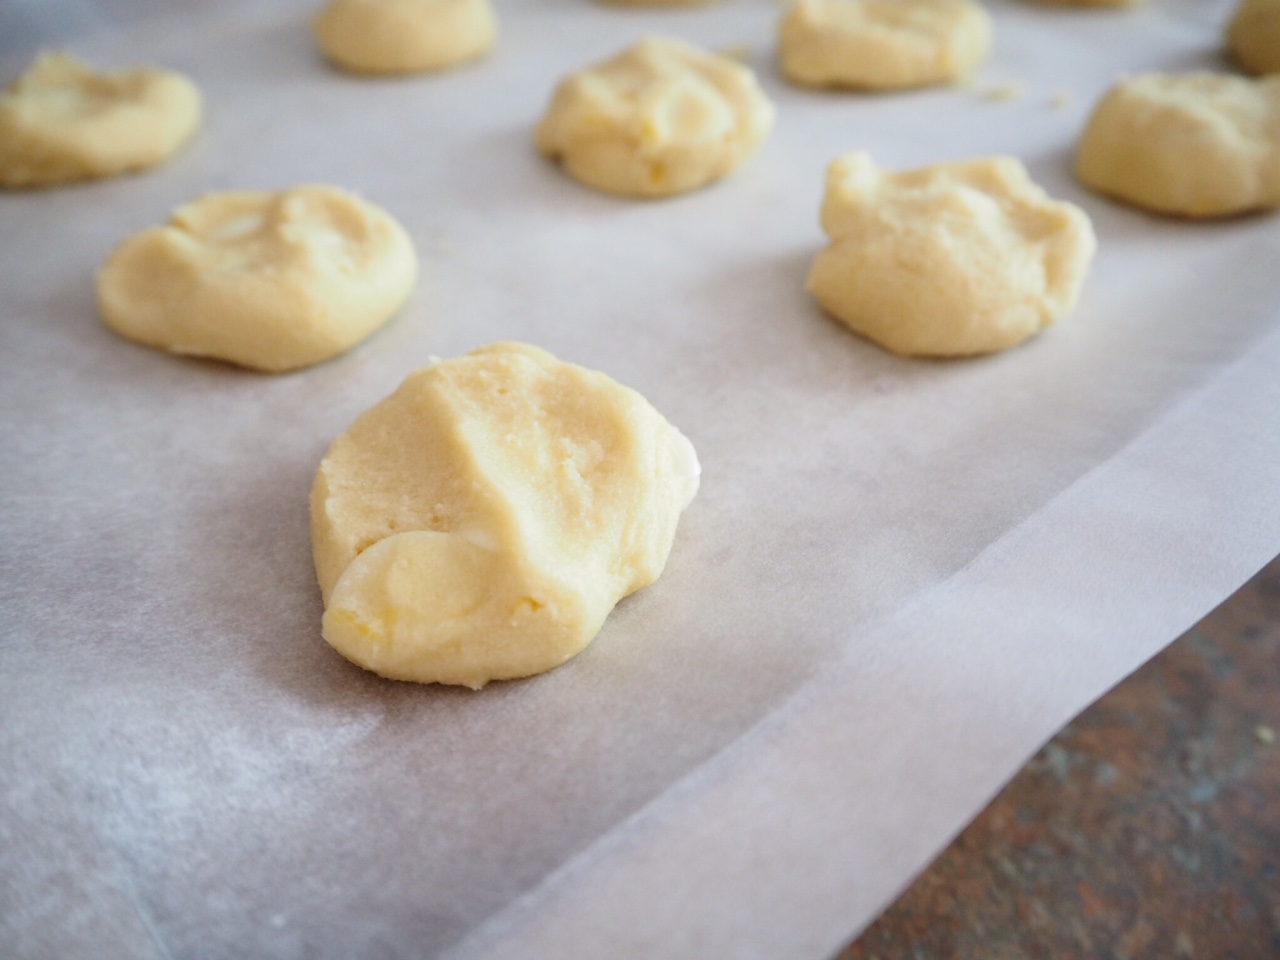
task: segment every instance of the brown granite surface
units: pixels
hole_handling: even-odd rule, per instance
[[[838,960],[906,960],[1043,958],[1273,960],[1280,957],[1280,645],[1280,557],[1183,637],[1088,709],[1049,743],[880,919],[839,955]]]

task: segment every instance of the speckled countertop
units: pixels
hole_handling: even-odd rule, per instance
[[[840,954],[838,960],[972,958],[999,960],[1036,957],[1141,960],[1200,957],[1218,960],[1280,958],[1280,719],[1280,562],[1278,558],[1179,640],[1096,703],[1054,738],[874,925]]]

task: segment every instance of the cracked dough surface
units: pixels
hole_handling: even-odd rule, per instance
[[[656,580],[664,568],[680,514],[697,492],[699,468],[691,443],[639,394],[594,371],[560,361],[545,351],[518,343],[500,343],[416,371],[389,397],[361,416],[331,447],[319,467],[310,497],[314,562],[326,607],[322,627],[325,639],[351,661],[389,678],[480,687],[491,680],[529,676],[558,666],[589,644],[618,600]]]
[[[440,70],[478,58],[492,47],[497,33],[497,21],[489,0],[331,0],[313,20],[313,33],[322,52],[335,65],[351,72],[369,74],[396,74]]]
[[[694,190],[726,175],[753,153],[772,127],[775,112],[750,69],[728,57],[708,53],[676,39],[648,38],[610,59],[561,80],[534,136],[540,152],[561,163],[569,174],[586,185],[608,193],[640,197],[661,197]]]
[[[1250,73],[1261,74],[1280,73],[1280,0],[1242,0],[1227,27],[1227,40],[1232,53],[1239,64]]]
[[[211,194],[178,208],[167,224],[149,229],[125,240],[110,256],[96,278],[100,312],[107,326],[128,339],[181,354],[218,359],[273,373],[310,365],[342,353],[372,333],[400,308],[416,282],[417,262],[412,242],[401,226],[385,211],[349,193],[327,186],[302,186],[280,192],[234,192]]]
[[[201,97],[193,83],[176,72],[144,67],[98,73],[66,53],[43,53],[0,96],[0,187],[31,188],[110,176],[151,167],[167,159],[195,134],[201,118]]]
[[[1073,309],[1097,245],[1087,214],[1071,204],[1055,201],[1031,180],[1020,162],[1010,157],[993,157],[899,172],[882,172],[865,152],[838,157],[828,169],[821,221],[832,242],[814,261],[807,286],[825,309],[855,331],[897,354],[916,356],[958,356],[986,353],[1013,346]]]
[[[956,82],[971,73],[989,54],[992,35],[991,19],[982,7],[971,0],[799,0],[781,20],[779,28],[779,56],[781,71],[791,81],[809,86],[883,90]]]
[[[1097,105],[1077,146],[1075,169],[1080,181],[1094,190],[1157,212],[1192,217],[1224,216],[1280,206],[1280,76],[1257,80],[1207,72],[1180,74],[1147,74],[1116,83]]]

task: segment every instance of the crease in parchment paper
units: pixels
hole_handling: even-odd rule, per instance
[[[786,784],[796,757],[820,766],[855,750],[806,750],[795,743],[816,730],[837,731],[852,711],[841,707],[854,690],[868,686],[850,675],[872,671],[891,684],[903,664],[859,663],[854,637],[839,655],[841,663],[799,690],[744,735],[528,891],[445,955],[446,960],[499,960],[551,955],[589,937],[621,956],[652,957],[730,954],[742,958],[830,955],[873,919],[964,825],[970,816],[955,817],[950,802],[941,803],[928,822],[943,833],[921,843],[919,819],[906,818],[889,830],[891,843],[874,835],[894,815],[880,806],[876,829],[845,828],[835,802],[806,823],[817,804],[800,790],[770,808],[748,785],[774,776],[773,785]],[[1132,528],[1133,540],[1186,559],[1202,586],[1186,593],[1178,580],[1142,583],[1145,554],[1139,547],[1119,579],[1102,575],[1086,560],[1076,568],[1082,608],[1054,621],[1062,672],[1076,655],[1071,642],[1083,636],[1111,635],[1115,648],[1076,680],[1072,703],[1048,706],[1032,696],[996,713],[1037,713],[1042,728],[1056,730],[1096,696],[1098,682],[1118,682],[1163,648],[1168,631],[1180,632],[1206,614],[1224,589],[1230,590],[1270,560],[1280,534],[1280,517],[1265,510],[1280,485],[1280,435],[1264,426],[1235,435],[1210,412],[1236,406],[1240,395],[1260,408],[1280,408],[1280,380],[1271,379],[1262,398],[1252,391],[1280,361],[1280,332],[1273,332],[1255,352],[1241,358],[1182,400],[1111,459],[1091,470],[965,566],[865,632],[869,636],[895,634],[926,640],[944,626],[948,609],[963,605],[976,577],[1010,593],[1012,603],[1025,594],[1002,580],[1027,581],[1015,568],[1025,541],[1074,537],[1059,515],[1096,501],[1093,487],[1119,484],[1150,494],[1150,508],[1139,520],[1129,515],[1085,518],[1085,523]],[[793,904],[792,921],[784,931],[757,926],[710,882],[698,887],[698,872],[730,877],[778,866],[783,864],[772,884],[777,899],[796,892],[822,906]],[[1187,501],[1202,498],[1193,480],[1242,467],[1256,476],[1248,495],[1229,505],[1226,537],[1217,519],[1186,528]],[[631,910],[626,871],[644,872],[643,890],[664,889],[683,925],[653,910]],[[892,863],[910,847],[914,867],[893,887],[858,878],[859,866],[878,856]],[[970,784],[918,766],[913,755],[898,769],[898,782],[916,779],[952,800]],[[1048,739],[1011,736],[1002,746],[1008,779]],[[1156,628],[1136,617],[1119,629],[1105,601],[1123,610],[1137,592],[1151,611],[1164,607]],[[1171,468],[1187,461],[1160,451],[1177,434],[1183,449],[1201,453],[1192,478],[1168,483]],[[686,906],[695,895],[698,912],[724,911],[715,923],[690,923]],[[828,882],[793,883],[796,871],[818,863]],[[734,819],[737,829],[698,831],[697,817]],[[974,812],[994,796],[1005,780],[966,800]],[[959,739],[949,756],[973,754],[974,743]],[[1250,450],[1248,462],[1228,467],[1241,446]],[[873,743],[876,735],[844,728],[851,738]],[[733,856],[754,842],[761,847],[755,858]],[[802,821],[801,840],[778,826]],[[1236,537],[1247,531],[1248,553],[1242,559]],[[864,918],[855,930],[838,918],[856,915]],[[768,823],[771,844],[751,829]],[[850,784],[845,798],[856,806],[858,790]],[[821,839],[803,836],[820,823]],[[985,739],[991,724],[977,724]],[[798,782],[826,779],[824,772]]]

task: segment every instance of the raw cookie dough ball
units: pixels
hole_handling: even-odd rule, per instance
[[[335,65],[352,72],[368,74],[400,74],[444,69],[479,57],[493,46],[498,24],[489,0],[332,0],[315,19],[312,27],[320,49]]]
[[[1094,190],[1160,213],[1197,217],[1226,216],[1280,205],[1280,76],[1259,80],[1202,72],[1177,75],[1149,74],[1121,81],[1105,95],[1090,118],[1077,148],[1076,173],[1081,181]]]
[[[799,0],[782,19],[779,29],[779,54],[782,73],[789,79],[802,85],[886,90],[954,82],[965,77],[987,57],[991,44],[991,20],[983,8],[971,0]]]
[[[588,68],[561,81],[535,133],[539,151],[560,162],[578,181],[604,192],[639,197],[667,196],[696,189],[728,174],[755,150],[772,127],[775,110],[762,92],[751,70],[730,58],[709,53],[677,40],[649,38],[607,61]]]
[[[589,644],[618,600],[656,580],[665,565],[680,514],[698,490],[699,466],[691,443],[641,396],[601,374],[569,364],[528,345],[505,342],[418,370],[335,441],[319,467],[310,498],[314,561],[326,608],[322,625],[324,639],[353,662],[389,678],[480,687],[492,680],[530,676],[560,665]]]
[[[912,356],[959,356],[986,353],[1013,346],[1066,314],[1075,304],[1097,245],[1088,215],[1071,204],[1054,201],[1031,180],[1019,160],[1006,157],[985,158],[894,173],[880,171],[866,153],[854,153],[838,158],[828,169],[821,221],[832,244],[814,260],[807,286],[825,309],[857,332],[895,353]]]
[[[1280,0],[1242,0],[1227,28],[1228,43],[1235,58],[1248,72],[1255,74],[1280,73]]]
[[[146,230],[120,244],[97,277],[98,302],[105,324],[126,338],[181,354],[219,359],[264,371],[279,372],[313,364],[340,354],[368,336],[394,314],[408,297],[417,276],[416,253],[404,229],[386,212],[346,192],[328,186],[303,186],[281,192],[232,192],[209,195],[176,209],[168,224]]]
[[[43,53],[0,97],[0,186],[14,188],[39,187],[110,176],[153,166],[166,160],[195,133],[201,117],[201,98],[195,86],[179,73],[143,67],[98,74],[67,54]]]

